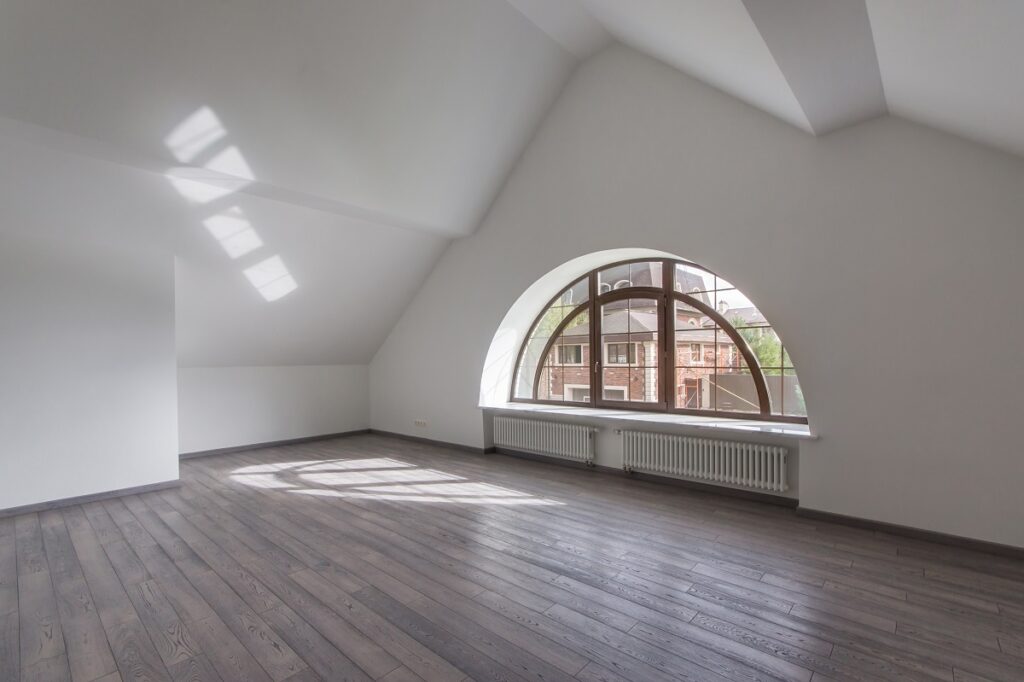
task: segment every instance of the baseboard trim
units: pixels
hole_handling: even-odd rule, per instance
[[[0,518],[52,510],[82,504],[125,496],[158,491],[181,486],[179,478],[162,482],[90,494],[9,508],[0,510]]]
[[[589,466],[584,463],[555,457],[503,448],[495,448],[494,453],[571,468],[586,469],[602,474],[622,477],[692,490],[705,493],[748,500],[788,508],[796,508],[798,504],[797,499],[763,493],[675,478],[637,472],[629,473],[617,468],[600,465]]]
[[[794,511],[799,516],[810,519],[823,521],[925,541],[943,545],[1017,559],[1024,559],[1024,548],[950,534],[907,526],[800,507]]]
[[[481,448],[416,436],[395,432],[386,431],[377,429],[369,429],[368,432],[375,435],[390,437],[418,443],[459,450],[476,454],[484,454],[495,451],[494,447],[485,448]]]
[[[369,428],[349,431],[304,437],[236,446],[200,451],[179,454],[179,459],[184,460],[193,458],[228,454],[250,450],[285,446],[359,435],[364,435],[370,432]]]

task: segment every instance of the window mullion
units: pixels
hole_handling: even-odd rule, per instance
[[[599,396],[603,390],[600,370],[603,360],[603,349],[599,342],[600,338],[600,326],[599,307],[597,303],[597,269],[589,274],[590,327],[590,345],[591,349],[590,366],[592,391],[591,392],[591,406],[597,406]]]

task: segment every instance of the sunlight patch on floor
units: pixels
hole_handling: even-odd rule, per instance
[[[249,487],[284,490],[290,493],[321,497],[407,502],[481,505],[563,505],[558,501],[539,497],[520,491],[433,469],[424,468],[392,458],[362,458],[349,460],[342,459],[264,463],[236,468],[229,474],[232,481]]]

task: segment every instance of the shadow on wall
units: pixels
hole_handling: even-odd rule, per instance
[[[402,502],[508,506],[515,505],[552,506],[564,503],[488,483],[472,481],[460,476],[422,467],[392,458],[362,458],[280,462],[247,466],[233,470],[230,477],[233,482],[247,486],[309,496]]]
[[[227,131],[213,110],[205,106],[194,112],[165,137],[164,143],[176,159],[185,165],[169,169],[165,176],[179,194],[200,210],[203,225],[233,261],[244,258],[253,263],[241,272],[266,302],[276,301],[296,290],[299,286],[278,254],[263,257],[264,244],[241,208],[231,197],[256,179],[241,150],[231,143]]]

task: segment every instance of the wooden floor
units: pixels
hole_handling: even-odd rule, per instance
[[[596,680],[640,682],[666,680],[1024,680],[1024,562],[801,519],[788,510],[603,474],[493,455],[479,456],[377,436],[357,437],[185,461],[181,488],[0,520],[0,680],[387,680]]]

